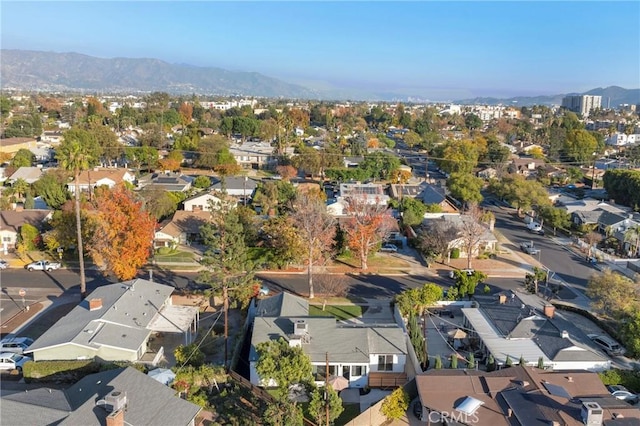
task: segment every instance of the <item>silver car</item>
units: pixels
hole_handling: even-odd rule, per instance
[[[61,266],[61,264],[57,262],[52,262],[45,260],[41,260],[39,261],[33,262],[27,265],[26,269],[30,271],[38,270],[41,271],[50,271],[59,269]]]

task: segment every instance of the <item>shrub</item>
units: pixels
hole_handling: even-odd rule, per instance
[[[456,259],[460,258],[460,249],[458,248],[453,248],[451,251],[451,257],[452,259]]]
[[[382,404],[381,411],[389,420],[398,419],[403,416],[408,408],[409,404],[409,396],[407,392],[402,388],[396,388],[390,395],[386,397]]]
[[[195,344],[191,344],[186,346],[182,345],[179,346],[175,349],[174,353],[177,365],[181,366],[186,365],[190,365],[198,367],[204,364],[205,358],[205,354]]]
[[[157,254],[162,255],[167,255],[175,252],[175,249],[174,249],[170,247],[161,247],[157,249]]]
[[[99,372],[101,369],[101,364],[92,360],[74,360],[72,361],[49,361],[27,362],[23,367],[23,376],[27,382],[49,381],[74,382],[86,375]]]

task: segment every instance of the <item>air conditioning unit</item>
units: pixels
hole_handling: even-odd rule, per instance
[[[125,392],[117,391],[113,391],[104,398],[105,402],[105,409],[110,412],[114,412],[125,408],[127,403],[127,398]]]
[[[308,333],[308,325],[305,321],[299,320],[301,321],[297,321],[294,325],[294,335],[298,336],[302,336]]]
[[[583,402],[581,412],[581,416],[583,424],[587,426],[601,426],[603,423],[603,410],[599,404],[595,402]]]

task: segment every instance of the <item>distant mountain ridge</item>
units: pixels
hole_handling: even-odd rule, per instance
[[[53,91],[127,93],[161,91],[173,94],[189,94],[231,96],[253,96],[270,98],[392,101],[406,102],[415,99],[429,99],[425,94],[406,93],[410,90],[387,91],[373,88],[368,90],[345,87],[313,89],[297,84],[293,84],[254,72],[236,72],[214,67],[201,67],[185,64],[172,64],[158,59],[142,58],[99,58],[77,53],[63,53],[8,49],[0,49],[0,81],[3,89],[14,89],[32,91]],[[453,101],[458,104],[516,105],[520,106],[543,105],[560,105],[565,94],[549,96],[501,98],[482,97]],[[603,106],[616,107],[621,104],[640,104],[640,89],[626,89],[616,86],[597,88],[584,93],[603,96]]]
[[[317,98],[320,94],[304,87],[287,83],[258,73],[246,72],[234,72],[218,68],[171,64],[157,59],[140,59],[120,58],[104,59],[76,53],[62,53],[1,49],[0,54],[0,72],[3,88],[15,88],[23,90],[69,91],[142,92],[163,91],[176,94],[189,94],[193,93],[230,96],[234,95],[295,98]]]
[[[561,105],[563,97],[571,95],[591,95],[602,96],[602,108],[610,107],[615,108],[623,104],[636,105],[640,104],[640,89],[627,89],[617,86],[611,86],[606,88],[596,88],[583,93],[571,93],[546,96],[524,97],[501,98],[483,97],[454,101],[454,103],[467,105],[471,104],[501,105],[533,106],[531,105]]]

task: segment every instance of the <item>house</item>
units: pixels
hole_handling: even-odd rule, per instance
[[[21,179],[30,185],[38,181],[42,177],[43,173],[43,167],[19,167],[12,175],[7,178],[8,182],[13,185],[17,180]]]
[[[18,210],[14,211],[0,211],[0,239],[2,243],[2,251],[5,255],[10,251],[15,250],[21,227],[25,224],[30,224],[41,230],[47,221],[51,219],[53,212],[50,210]]]
[[[191,212],[205,211],[208,212],[211,210],[211,205],[216,206],[220,206],[222,202],[220,198],[216,196],[214,191],[210,191],[212,192],[201,193],[193,196],[184,200],[183,204],[184,208],[184,211]]]
[[[201,407],[176,396],[175,391],[132,367],[114,369],[88,375],[66,389],[55,389],[44,387],[15,390],[3,390],[0,399],[0,424],[26,424],[34,426],[54,425],[94,425],[98,426],[147,425],[156,424],[194,426]]]
[[[496,177],[497,175],[497,170],[493,168],[489,167],[485,167],[477,172],[477,177],[484,179],[491,179]]]
[[[99,287],[95,290],[69,313],[53,325],[27,349],[34,361],[49,360],[70,360],[99,358],[106,361],[141,361],[150,348],[149,339],[155,333],[177,333],[183,336],[185,345],[191,343],[195,336],[198,322],[198,309],[190,306],[176,306],[172,304],[171,296],[173,287],[141,279],[133,280]]]
[[[249,358],[251,384],[264,385],[256,370],[258,358],[256,347],[259,343],[283,338],[292,346],[300,346],[311,359],[315,381],[319,384],[324,383],[326,376],[341,376],[349,380],[349,387],[394,387],[403,385],[407,378],[405,367],[407,355],[406,339],[403,330],[394,323],[356,326],[339,324],[334,317],[309,316],[309,303],[303,299],[285,292],[259,301],[249,312],[253,322],[253,330]],[[327,357],[329,366],[327,371]]]
[[[81,192],[88,192],[90,188],[94,189],[101,186],[107,186],[108,188],[112,188],[118,184],[126,182],[133,185],[135,181],[135,175],[126,169],[120,168],[110,168],[106,169],[100,168],[95,168],[93,169],[84,171],[79,174],[78,181],[79,188]],[[67,185],[69,191],[73,194],[75,194],[76,183],[75,179]]]
[[[177,210],[170,220],[164,221],[154,235],[154,247],[171,247],[182,244],[188,245],[192,243],[201,241],[200,229],[205,224],[211,221],[211,213],[207,210],[197,210],[193,211]]]
[[[541,361],[545,367],[555,370],[578,370],[601,371],[611,368],[611,361],[603,354],[590,348],[592,344],[586,333],[555,311],[555,307],[536,296],[526,294],[500,293],[496,295],[475,295],[476,307],[462,308],[463,324],[471,339],[478,339],[480,350],[486,360],[491,354],[499,366],[504,366],[508,357],[515,363],[522,357],[528,365],[537,365]]]
[[[374,183],[360,184],[362,183],[341,183],[339,187],[339,194],[338,199],[342,198],[343,199],[350,197],[354,197],[363,198],[369,204],[388,205],[390,197],[384,193],[384,189],[383,185]]]
[[[259,182],[246,176],[229,176],[224,179],[224,186],[221,179],[217,177],[213,178],[211,190],[221,192],[225,192],[231,196],[243,199],[246,198],[248,199],[253,198],[255,190],[256,190]]]
[[[423,221],[423,225],[428,227],[437,221],[441,221],[449,224],[460,231],[466,221],[473,220],[473,219],[466,215],[443,213],[436,213],[430,214]],[[496,238],[488,227],[483,224],[483,232],[478,241],[477,245],[472,251],[472,255],[476,256],[484,252],[492,252],[496,250],[498,242]],[[450,253],[452,249],[457,248],[460,250],[460,257],[463,258],[467,256],[467,251],[465,247],[464,237],[460,236],[449,243],[448,252]]]
[[[273,146],[266,142],[261,142],[247,141],[241,144],[232,144],[229,149],[230,152],[234,157],[238,165],[246,169],[260,170],[265,169],[272,169],[276,167],[278,163],[279,156],[275,154]],[[289,156],[294,155],[294,148],[287,147],[285,154]]]
[[[640,423],[640,410],[611,396],[597,374],[583,371],[555,372],[519,366],[490,372],[474,370],[460,370],[432,369],[416,377],[416,384],[422,409],[422,420],[432,424],[444,419],[447,424],[506,426],[520,425],[533,426],[562,425],[571,426],[597,425],[602,426],[630,426]]]
[[[167,191],[170,192],[186,192],[191,188],[194,180],[191,176],[184,175],[177,173],[167,172],[165,173],[154,173],[141,177],[138,182],[138,189]]]
[[[61,131],[44,131],[40,139],[43,142],[56,145],[61,143],[64,140],[63,135]]]
[[[17,153],[21,149],[25,149],[29,150],[33,149],[37,147],[37,141],[35,138],[23,137],[15,137],[11,138],[0,139],[0,153],[13,154]]]
[[[526,177],[536,175],[539,167],[543,167],[545,164],[544,160],[531,158],[522,157],[524,158],[514,158],[508,168],[509,173],[513,173],[520,174]]]

